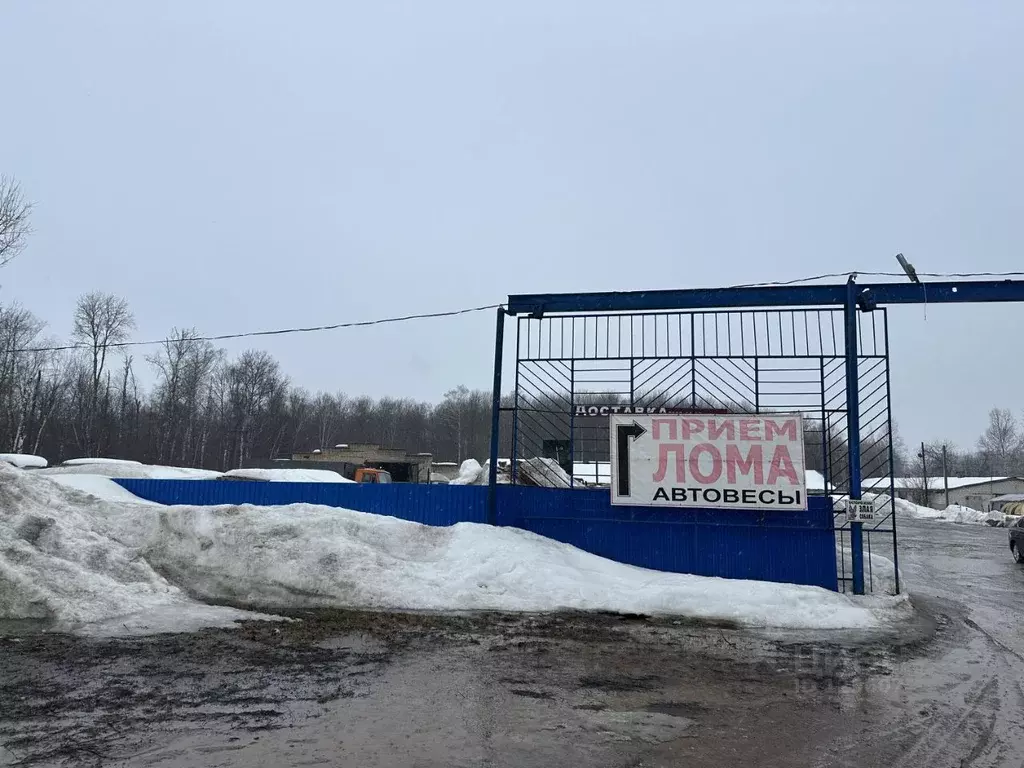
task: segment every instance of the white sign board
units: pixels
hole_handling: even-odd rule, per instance
[[[847,522],[869,522],[875,520],[875,509],[873,501],[853,500],[848,499],[846,502]]]
[[[701,414],[627,415],[611,415],[611,503],[615,505],[795,510],[807,508],[807,500],[802,420],[799,415],[721,415]]]

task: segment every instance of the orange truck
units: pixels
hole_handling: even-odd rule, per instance
[[[393,482],[390,473],[384,470],[366,467],[359,467],[355,469],[354,475],[351,479],[358,483],[377,483],[381,484]]]

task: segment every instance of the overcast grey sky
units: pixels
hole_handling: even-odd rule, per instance
[[[510,293],[714,286],[856,269],[893,269],[893,253],[903,251],[922,271],[1021,270],[1024,3],[1016,2],[528,2],[86,2],[1,1],[0,23],[6,72],[0,130],[0,171],[16,176],[37,205],[30,248],[0,273],[0,302],[21,301],[66,338],[75,296],[95,288],[126,296],[138,315],[138,337],[161,337],[173,326],[195,326],[207,333],[335,322],[493,303]],[[1021,306],[908,308],[892,310],[894,414],[908,442],[945,437],[972,444],[993,405],[1024,409]],[[261,341],[296,382],[309,388],[433,399],[455,384],[489,387],[493,323],[490,315]]]

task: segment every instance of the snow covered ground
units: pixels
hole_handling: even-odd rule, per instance
[[[349,510],[307,505],[276,506],[160,507],[79,492],[41,474],[0,465],[0,617],[49,620],[56,628],[87,633],[148,632],[189,629],[202,624],[226,624],[250,614],[205,603],[218,602],[270,611],[325,607],[462,611],[481,609],[523,611],[574,609],[676,615],[733,620],[748,626],[791,628],[872,628],[905,617],[911,609],[905,598],[854,598],[814,587],[712,578],[652,571],[616,563],[525,531],[465,523],[443,529]]]
[[[45,470],[39,470],[40,474],[70,486],[98,494],[112,500],[118,500],[110,496],[113,488],[120,488],[115,484],[98,482],[87,478],[116,478],[209,480],[224,478],[278,482],[330,482],[341,483],[352,482],[336,472],[329,470],[297,468],[280,468],[262,469],[256,468],[236,469],[225,472],[194,468],[143,464],[136,461],[105,459],[75,459]]]
[[[268,469],[256,468],[230,470],[224,473],[224,477],[238,479],[277,482],[308,482],[347,483],[354,482],[331,470],[296,468],[272,468]]]
[[[135,461],[103,459],[76,459],[48,469],[34,470],[39,475],[69,488],[90,494],[102,500],[118,503],[146,503],[117,484],[110,478],[167,479],[179,479],[202,480],[220,477],[221,473],[209,470],[144,464]]]
[[[91,475],[110,478],[189,479],[212,479],[220,477],[222,473],[212,470],[182,467],[143,464],[135,461],[103,459],[75,459],[44,470],[40,470],[40,474],[48,476],[61,475]]]

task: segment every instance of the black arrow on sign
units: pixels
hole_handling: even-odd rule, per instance
[[[630,425],[623,424],[616,427],[616,438],[617,468],[618,482],[617,495],[621,497],[630,495],[629,466],[630,436],[635,440],[646,433],[646,429],[635,421]]]

